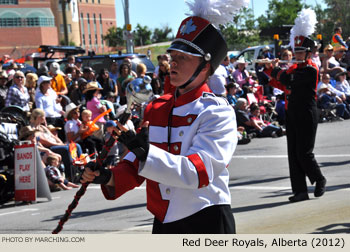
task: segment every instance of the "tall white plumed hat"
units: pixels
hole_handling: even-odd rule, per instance
[[[220,24],[225,25],[233,21],[233,15],[243,7],[247,7],[249,4],[249,0],[195,0],[193,1],[185,1],[189,7],[191,12],[187,18],[182,21],[178,30],[176,37],[167,51],[169,52],[173,50],[179,51],[196,56],[203,57],[204,60],[195,73],[200,71],[206,63],[210,63],[213,73],[227,54],[228,49],[225,40],[218,28]],[[193,75],[191,79],[197,77]]]
[[[298,14],[297,18],[295,19],[295,23],[291,30],[290,37],[290,45],[294,52],[295,51],[311,51],[315,45],[315,42],[309,36],[315,32],[315,27],[317,23],[316,13],[310,8],[307,9],[302,9]]]

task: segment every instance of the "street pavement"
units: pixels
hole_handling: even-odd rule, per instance
[[[326,194],[318,199],[313,196],[313,187],[308,181],[310,200],[296,203],[289,203],[288,198],[291,194],[287,158],[286,137],[274,138],[253,139],[251,143],[238,146],[228,168],[230,172],[230,188],[232,196],[232,211],[235,217],[237,234],[339,234],[350,233],[350,120],[345,121],[319,124],[314,153],[323,173],[328,181]],[[151,233],[153,217],[146,209],[145,185],[127,193],[115,201],[108,201],[104,199],[98,185],[90,185],[86,193],[63,228],[62,234],[66,233],[73,234],[116,233],[143,234]],[[37,204],[25,205],[16,205],[11,201],[0,208],[0,233],[11,233],[49,234],[54,229],[77,190],[52,192],[53,201],[39,200]]]

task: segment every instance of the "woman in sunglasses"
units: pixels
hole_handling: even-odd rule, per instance
[[[14,83],[9,89],[6,100],[5,105],[6,107],[9,106],[13,105],[21,107],[24,111],[28,111],[30,110],[29,105],[30,96],[26,87],[25,86],[25,78],[24,73],[20,71],[16,71],[13,78],[13,83]]]

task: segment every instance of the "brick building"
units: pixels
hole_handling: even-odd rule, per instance
[[[4,54],[8,54],[13,58],[19,58],[36,50],[40,44],[58,44],[57,31],[55,24],[54,16],[51,10],[50,1],[48,0],[44,1],[40,0],[0,0],[0,57]]]
[[[64,33],[61,0],[0,0],[0,57],[5,54],[9,54],[13,58],[19,58],[36,51],[39,45],[43,44],[50,45],[57,45],[64,40]],[[68,39],[70,43],[81,46],[87,50],[92,50],[98,53],[103,53],[111,50],[102,39],[110,27],[116,26],[115,0],[71,0],[69,4],[66,4],[66,14],[68,34]]]
[[[109,28],[116,25],[115,0],[79,0],[79,16],[80,20],[81,40],[81,46],[89,50],[93,50],[97,53],[107,52],[111,49],[107,47],[105,42],[103,41],[102,36],[106,34]]]

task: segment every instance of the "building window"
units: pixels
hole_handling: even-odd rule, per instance
[[[94,4],[94,0],[92,0],[93,5]]]
[[[104,46],[103,33],[102,18],[102,14],[99,14],[99,18],[100,30],[101,44],[102,49]]]
[[[18,0],[0,0],[0,5],[18,5]]]
[[[58,6],[58,10],[61,11],[62,11],[62,0],[59,0]],[[69,5],[67,1],[65,5],[66,5],[65,9],[66,7],[66,11],[69,10],[70,10],[70,3]]]
[[[92,45],[91,31],[90,24],[90,17],[89,13],[85,14],[87,15],[87,19],[88,27],[87,26],[88,30],[89,42],[89,45]]]
[[[71,24],[67,24],[68,33],[72,33],[72,28]],[[62,24],[60,24],[60,32],[63,33],[64,33],[64,25]]]
[[[82,41],[82,45],[84,48],[86,43],[85,41],[85,37],[84,22],[83,13],[81,13],[80,20],[81,18],[81,23],[80,21],[81,27]]]
[[[38,17],[21,18],[17,17],[16,17],[12,17],[14,18],[0,18],[0,27],[55,27],[54,18]]]

